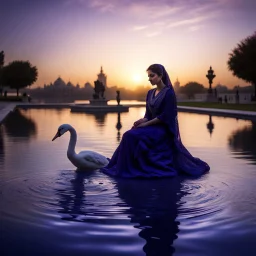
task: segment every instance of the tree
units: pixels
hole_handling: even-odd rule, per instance
[[[2,86],[3,82],[2,84],[2,70],[4,63],[4,53],[2,50],[0,53],[0,94],[2,97],[2,90],[3,92]]]
[[[215,88],[219,93],[222,92],[227,92],[228,91],[228,87],[224,85],[218,84]]]
[[[4,64],[4,53],[2,50],[0,53],[0,68],[2,68]]]
[[[3,70],[2,75],[3,83],[9,86],[17,91],[17,97],[19,94],[19,90],[34,83],[37,80],[38,74],[37,68],[34,66],[33,68],[32,65],[27,61],[14,61],[3,67],[2,72]]]
[[[235,76],[253,84],[255,88],[255,93],[254,97],[256,98],[256,33],[255,31],[253,35],[246,38],[239,43],[236,48],[234,48],[230,54],[229,53],[230,57],[227,63],[228,65],[229,70],[232,71]]]
[[[239,153],[243,152],[243,154],[238,155],[247,159],[253,159],[256,164],[256,142],[255,144],[256,138],[256,123],[252,122],[250,126],[246,126],[243,128],[238,129],[238,130],[233,132],[229,139],[228,139],[230,147],[234,150],[239,152]]]
[[[194,96],[194,94],[198,93],[202,93],[205,89],[203,85],[196,82],[189,82],[184,86],[180,87],[180,93],[186,94],[188,97],[189,98],[193,98]]]
[[[31,118],[24,115],[22,113],[20,110],[15,110],[17,111],[13,111],[10,115],[8,115],[5,121],[4,126],[6,129],[8,136],[12,137],[25,138],[29,138],[32,136],[36,135],[37,131],[37,127],[35,123]]]

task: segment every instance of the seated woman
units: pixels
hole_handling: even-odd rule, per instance
[[[200,175],[210,170],[208,164],[198,158],[193,157],[183,145],[181,141],[177,117],[177,106],[175,93],[168,75],[164,67],[159,64],[153,64],[147,69],[149,80],[152,85],[156,85],[156,88],[148,91],[146,102],[146,112],[144,118],[137,120],[131,129],[124,133],[120,143],[107,166],[101,169],[105,173],[114,176],[131,178],[140,177],[152,178],[155,177],[171,177],[183,173],[195,176]]]

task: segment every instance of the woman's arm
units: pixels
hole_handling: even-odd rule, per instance
[[[134,127],[136,127],[142,123],[149,121],[148,120],[148,119],[144,117],[145,118],[142,118],[134,122]]]
[[[150,92],[152,90],[149,90],[146,97],[146,109],[145,113],[144,118],[148,120],[152,119],[152,115],[150,110],[149,109],[148,103]]]
[[[160,121],[157,117],[153,119],[145,122],[141,123],[135,127],[143,127],[156,124],[161,123],[161,119]]]
[[[148,102],[149,95],[151,90],[149,90],[146,97],[146,109],[144,117],[134,122],[132,129],[133,128],[142,127],[140,126],[142,123],[146,123],[149,119],[150,121],[152,117],[151,117],[152,115],[149,109]]]
[[[161,106],[161,112],[158,116],[153,119],[143,123],[137,126],[138,127],[143,127],[160,123],[167,125],[171,133],[176,134],[177,132],[176,128],[177,106],[176,99],[174,94],[172,91],[168,91],[165,96],[165,97]]]
[[[160,114],[156,117],[169,128],[167,129],[175,136],[177,136],[178,129],[177,124],[177,104],[175,94],[173,90],[169,90],[166,94],[162,105],[162,109],[161,114]]]

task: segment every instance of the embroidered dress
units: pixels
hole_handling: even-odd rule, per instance
[[[147,178],[160,177],[172,177],[183,173],[194,176],[198,176],[210,170],[208,164],[198,158],[192,156],[182,143],[179,132],[179,127],[177,117],[177,109],[176,96],[165,69],[165,82],[166,86],[155,96],[156,89],[149,90],[147,97],[145,118],[151,120],[157,117],[161,122],[154,125],[132,129],[125,132],[119,145],[115,151],[108,165],[101,169],[104,173],[114,176],[130,178],[143,177]]]

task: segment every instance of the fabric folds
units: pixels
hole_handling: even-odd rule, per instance
[[[146,102],[146,110],[145,117],[149,120],[157,118],[162,122],[157,124],[144,127],[131,129],[124,133],[120,144],[115,151],[108,165],[100,170],[109,175],[128,178],[135,178],[142,177],[146,178],[163,177],[172,177],[182,173],[194,176],[202,175],[210,169],[207,163],[198,158],[192,156],[182,143],[180,138],[178,121],[177,116],[177,106],[175,94],[171,86],[167,86],[155,96],[156,89],[153,89],[148,92]]]

